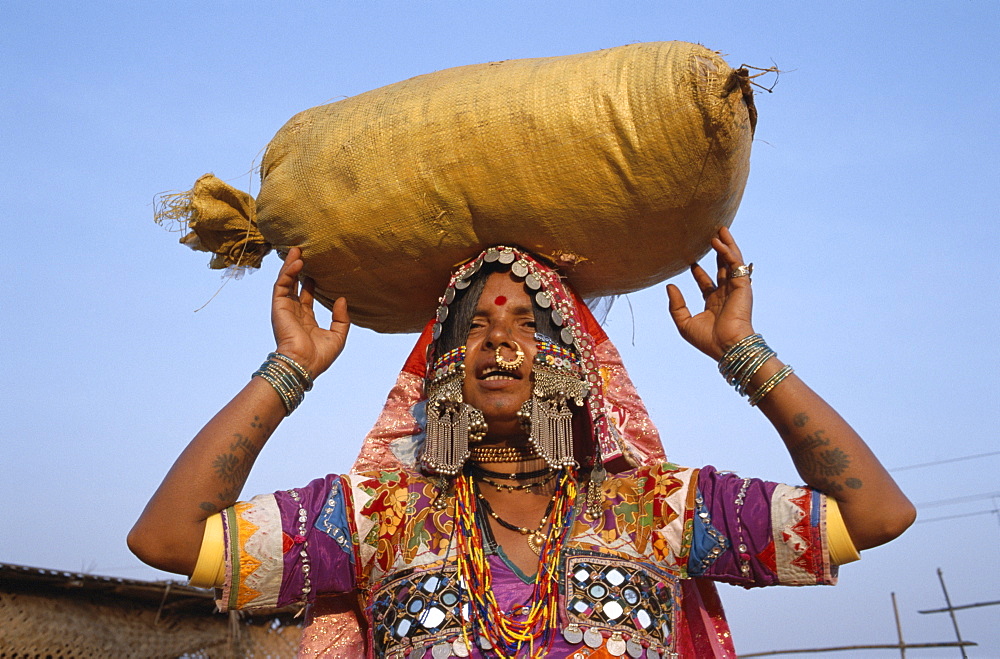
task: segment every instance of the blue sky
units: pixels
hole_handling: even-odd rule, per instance
[[[191,252],[151,221],[154,194],[186,188],[208,170],[246,191],[258,189],[252,168],[274,131],[299,110],[437,69],[500,59],[562,55],[642,41],[687,40],[721,50],[731,64],[777,65],[784,71],[772,94],[761,93],[750,181],[732,230],[755,267],[756,325],[780,355],[854,424],[889,468],[994,453],[985,457],[895,472],[924,519],[897,541],[844,568],[837,588],[722,590],[740,652],[895,641],[890,592],[897,592],[906,639],[924,643],[954,638],[947,616],[916,613],[944,605],[934,570],[942,568],[954,603],[998,600],[1000,564],[997,482],[1000,412],[994,382],[1000,367],[997,333],[998,108],[994,50],[1000,34],[1000,4],[994,1],[844,3],[470,2],[167,2],[18,3],[5,9],[0,46],[3,64],[0,210],[6,242],[0,336],[4,339],[0,481],[0,562],[138,578],[168,578],[130,556],[124,536],[170,463],[197,429],[238,390],[272,347],[266,303],[278,260],[269,256],[262,271],[224,285],[203,254]],[[798,478],[767,421],[724,385],[711,362],[680,341],[670,324],[661,285],[617,301],[607,323],[675,461],[794,483]],[[412,336],[381,336],[355,327],[346,352],[264,450],[244,494],[295,486],[350,465],[413,341]],[[962,635],[980,643],[968,656],[994,656],[1000,647],[996,607],[961,612]]]

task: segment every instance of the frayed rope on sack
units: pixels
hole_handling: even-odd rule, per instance
[[[195,250],[213,253],[209,266],[213,269],[236,268],[260,268],[263,257],[273,249],[256,227],[256,203],[253,197],[232,187],[211,174],[205,174],[197,180],[191,191],[161,194],[157,197],[154,221],[170,230],[188,232],[179,241]]]

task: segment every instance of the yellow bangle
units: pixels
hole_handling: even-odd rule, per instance
[[[206,519],[205,528],[197,562],[189,580],[189,585],[201,588],[211,588],[221,586],[224,582],[225,567],[224,552],[224,538],[222,516],[219,512]]]
[[[831,562],[836,565],[840,565],[859,560],[861,557],[854,544],[845,525],[836,500],[827,495],[826,500],[826,526],[828,550]]]

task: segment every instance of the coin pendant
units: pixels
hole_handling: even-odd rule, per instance
[[[584,635],[584,641],[586,645],[592,648],[599,648],[603,643],[603,637],[600,632],[600,631],[594,628],[588,628]]]
[[[583,633],[579,626],[575,624],[571,624],[563,630],[563,636],[568,643],[575,645],[580,644],[583,640]]]
[[[626,650],[626,644],[620,632],[615,632],[608,640],[605,646],[609,653],[617,657],[622,656]]]
[[[454,640],[452,644],[452,651],[455,657],[467,657],[470,655],[470,651],[463,638],[459,637]]]

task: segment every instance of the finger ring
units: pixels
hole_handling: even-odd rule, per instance
[[[753,262],[748,265],[740,265],[732,268],[730,274],[730,278],[748,277],[752,274],[753,270]]]

